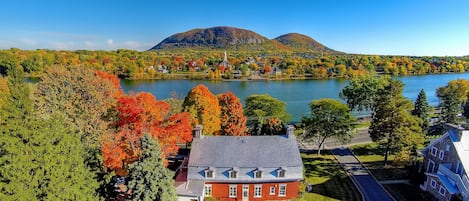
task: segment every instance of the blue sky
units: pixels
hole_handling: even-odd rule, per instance
[[[271,39],[286,33],[295,32],[307,35],[333,49],[350,53],[398,55],[435,56],[454,56],[469,55],[469,1],[435,0],[398,0],[390,1],[378,0],[358,1],[342,0],[299,0],[283,1],[261,0],[220,0],[216,1],[202,0],[127,0],[79,0],[75,1],[57,0],[3,0],[0,5],[0,50],[15,47],[22,49],[64,49],[68,50],[83,49],[96,49],[111,50],[122,48],[140,50],[147,50],[170,35],[196,28],[206,28],[216,26],[230,26],[252,30]]]

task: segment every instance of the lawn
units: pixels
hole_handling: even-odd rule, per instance
[[[301,197],[296,200],[300,201],[308,201],[312,200],[319,201],[329,201],[342,200],[357,201],[361,200],[361,195],[344,171],[337,162],[333,156],[327,150],[320,156],[318,156],[314,153],[306,154],[302,154],[302,157],[304,165],[304,171],[305,181],[301,188],[303,192]],[[304,192],[307,183],[312,184],[312,192]]]
[[[409,170],[402,166],[394,166],[392,163],[394,159],[394,155],[390,155],[388,158],[388,165],[384,168],[384,157],[382,154],[384,153],[384,149],[379,147],[377,143],[369,143],[371,144],[356,145],[351,147],[352,150],[357,157],[371,172],[375,176],[378,181],[391,180],[396,180],[409,179]],[[389,184],[383,185],[386,189],[395,199],[400,201],[413,200],[428,200],[432,197],[429,194],[421,190],[418,186],[411,184],[403,183],[398,184]]]

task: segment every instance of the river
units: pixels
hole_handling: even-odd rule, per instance
[[[339,79],[332,79],[328,80],[283,80],[279,81],[275,80],[251,81],[214,81],[192,80],[121,80],[121,86],[126,93],[131,91],[136,92],[144,91],[149,92],[156,96],[158,100],[170,98],[172,94],[176,94],[180,98],[184,98],[191,89],[198,84],[205,84],[213,94],[218,94],[230,91],[240,98],[243,103],[245,98],[253,94],[268,94],[287,103],[287,111],[292,117],[292,121],[299,121],[302,115],[308,115],[310,110],[308,104],[313,100],[324,98],[330,98],[339,99],[339,92],[348,84],[349,80]],[[405,84],[403,95],[408,98],[414,101],[422,88],[425,90],[429,104],[433,106],[438,106],[438,99],[435,94],[437,87],[444,86],[450,81],[458,78],[469,79],[469,73],[463,73],[459,74],[443,74],[396,77]]]

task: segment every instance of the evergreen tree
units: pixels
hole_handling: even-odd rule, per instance
[[[41,119],[34,113],[33,104],[30,98],[29,86],[25,83],[21,67],[12,66],[8,71],[9,77],[8,85],[10,92],[5,106],[0,109],[2,119],[0,129],[0,200],[96,200],[95,190],[99,184],[93,179],[93,175],[85,165],[83,156],[85,152],[79,138],[72,134],[64,122],[58,116],[45,120]]]
[[[421,127],[423,132],[426,133],[428,132],[429,124],[428,117],[429,119],[429,113],[431,109],[427,101],[426,95],[424,89],[422,89],[419,93],[414,105],[414,110],[412,111],[412,115],[414,115],[420,118],[422,121]]]
[[[164,166],[159,144],[155,141],[146,133],[141,139],[142,154],[138,161],[130,165],[129,172],[130,172],[129,179],[129,189],[131,189],[131,196],[133,200],[138,200],[151,201],[155,200],[162,201],[166,201],[177,200],[176,192],[174,187],[173,174],[167,169]]]

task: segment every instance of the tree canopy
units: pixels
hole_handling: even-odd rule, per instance
[[[458,123],[457,115],[462,112],[462,106],[467,100],[469,89],[469,81],[462,79],[457,79],[449,82],[446,86],[438,88],[436,94],[440,100],[441,114],[440,118],[445,122],[454,124]]]
[[[414,105],[414,109],[412,111],[412,115],[414,115],[420,118],[422,123],[421,124],[422,131],[427,134],[430,123],[429,120],[429,118],[430,112],[432,108],[429,105],[427,101],[426,95],[424,89],[422,89],[419,93],[416,100]]]
[[[219,131],[221,127],[221,123],[220,119],[221,109],[217,97],[211,93],[207,87],[201,84],[200,84],[191,89],[191,90],[187,95],[184,101],[183,106],[185,112],[190,112],[192,121],[192,126],[195,126],[199,124],[203,126],[203,130],[204,134],[210,135],[214,135]]]
[[[334,138],[342,143],[349,143],[354,134],[353,130],[354,130],[353,124],[355,120],[354,116],[352,115],[348,106],[334,99],[321,99],[319,100],[315,100],[310,103],[311,113],[311,117],[304,117],[302,120],[302,124],[304,125],[305,131],[300,135],[303,140],[316,142],[318,146],[318,154],[319,154],[326,139],[330,138]]]
[[[276,126],[280,124],[280,123],[289,122],[290,116],[286,111],[286,103],[270,96],[271,95],[265,94],[255,94],[250,96],[245,99],[245,108],[244,113],[247,118],[247,125],[253,128],[261,128],[263,125],[268,124],[272,126]],[[251,130],[251,135],[259,132],[255,130]]]
[[[239,99],[231,92],[227,92],[218,96],[219,103],[221,108],[221,114],[220,118],[221,122],[221,127],[220,134],[223,135],[237,136],[241,135],[245,135],[246,129],[246,118],[243,112],[243,107]]]
[[[373,104],[374,106],[375,101],[378,90],[382,89],[389,79],[386,77],[381,77],[379,78],[371,76],[362,76],[364,77],[359,77],[352,79],[348,85],[340,92],[339,96],[346,101],[349,107],[353,110],[361,111],[368,110],[372,110]]]

